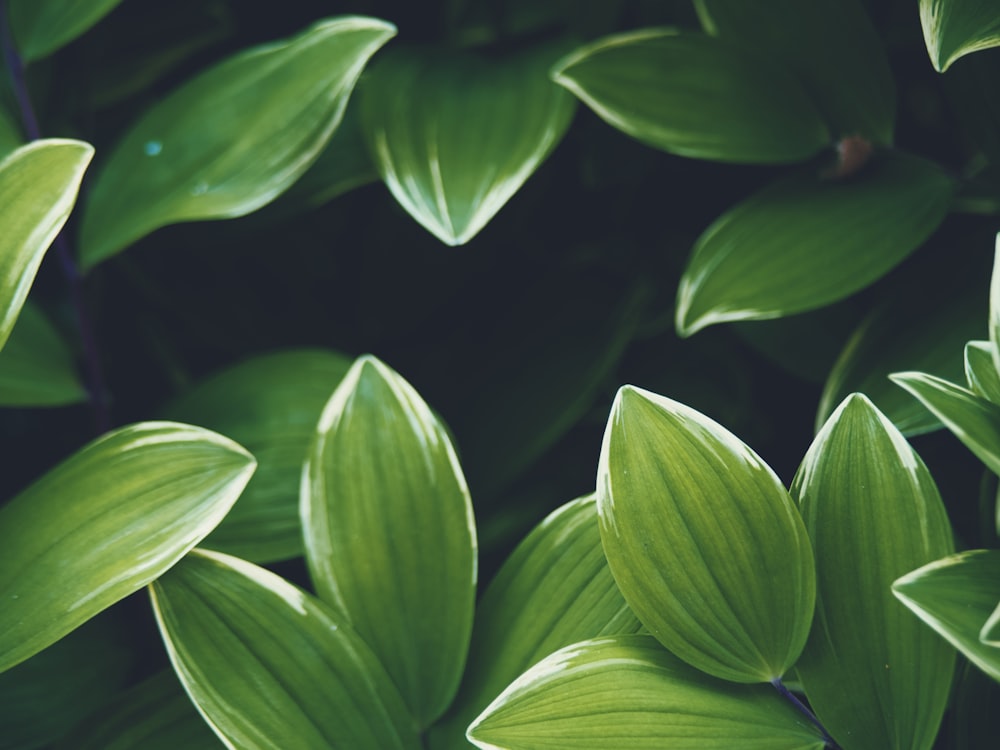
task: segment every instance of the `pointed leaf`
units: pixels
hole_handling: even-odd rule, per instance
[[[118,5],[122,0],[91,0],[84,2],[77,0],[9,0],[10,25],[21,56],[28,62],[40,59],[56,51],[87,31]]]
[[[61,229],[72,210],[83,174],[94,152],[89,144],[78,141],[58,139],[46,139],[32,142],[15,150],[0,162],[0,235],[0,349],[4,345],[23,305],[45,252]]]
[[[898,599],[977,666],[996,680],[1000,681],[1000,647],[984,643],[980,637],[984,625],[1000,601],[1000,550],[976,550],[961,553],[935,561],[909,573],[893,583],[892,590]]]
[[[754,195],[719,218],[699,237],[680,283],[677,301],[677,331],[685,337],[707,326],[731,320],[756,320],[778,317],[820,307],[850,295],[872,283],[901,262],[933,232],[945,216],[953,187],[952,181],[936,164],[895,151],[876,155],[861,174],[849,180],[825,180],[809,172],[781,180]]]
[[[825,745],[817,729],[769,686],[733,685],[702,674],[665,651],[651,637],[635,635],[595,639],[561,649],[528,671],[499,696],[469,728],[469,740],[484,750],[542,750],[546,748],[573,748],[577,750],[603,750],[626,747],[630,750],[720,750],[738,747],[742,750],[821,750]]]
[[[418,750],[419,741],[398,691],[364,641],[317,600],[272,573],[240,559],[218,553],[196,550],[149,587],[155,614],[172,663],[185,688],[207,721],[228,746],[249,750],[285,747],[318,748],[350,748],[354,750]]]
[[[47,647],[108,606],[139,589],[165,571],[215,527],[237,499],[256,466],[252,456],[227,438],[197,427],[164,422],[147,422],[119,429],[86,446],[0,508],[0,627],[0,673]]]
[[[995,647],[1000,647],[1000,597],[998,597],[998,605],[994,610],[983,626],[980,633],[980,641],[985,645]]]
[[[738,682],[765,682],[781,676],[796,660],[807,637],[814,605],[814,579],[812,554],[804,526],[782,483],[760,457],[723,427],[689,407],[641,389],[627,385],[618,391],[605,432],[598,469],[598,497],[602,540],[611,570],[627,602],[648,630],[673,653],[707,673]]]
[[[815,712],[831,734],[854,749],[931,748],[947,702],[955,655],[916,623],[891,595],[890,585],[901,573],[953,550],[950,525],[938,491],[927,468],[891,422],[863,395],[853,394],[838,407],[816,437],[793,481],[791,493],[798,501],[813,544],[817,574],[817,607],[812,633],[796,669]]]
[[[373,159],[392,194],[408,213],[447,245],[462,245],[478,234],[554,149],[567,129],[575,109],[575,101],[548,79],[548,69],[563,47],[545,46],[507,59],[487,59],[468,53],[443,54],[439,51],[411,50],[387,56],[371,69],[361,92],[362,123]]]
[[[926,46],[932,63],[938,72],[944,72],[958,59],[967,54],[1000,45],[1000,11],[995,4],[986,0],[920,0],[920,15]]]
[[[994,361],[994,347],[992,343],[987,341],[968,341],[965,348],[965,374],[970,389],[978,395],[1000,406],[1000,381]]]
[[[781,163],[805,160],[830,143],[830,136],[815,106],[809,101],[798,82],[778,66],[739,47],[707,36],[664,27],[610,36],[584,46],[559,62],[553,72],[554,80],[569,89],[605,121],[647,145],[684,156],[735,163]]]
[[[159,227],[178,222],[243,216],[268,203],[289,187],[314,162],[340,122],[350,94],[366,62],[396,31],[392,25],[376,19],[352,16],[320,21],[294,38],[241,52],[198,75],[151,108],[125,135],[98,174],[84,212],[81,234],[81,262],[86,268],[114,254]]]
[[[444,712],[454,695],[463,669],[471,631],[477,568],[475,527],[468,490],[448,434],[411,385],[375,357],[363,356],[356,361],[325,407],[303,472],[302,509],[308,565],[319,596],[345,614],[386,667],[422,728]]]

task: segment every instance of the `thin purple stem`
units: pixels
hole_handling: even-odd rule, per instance
[[[813,712],[793,693],[782,683],[780,676],[771,680],[772,686],[813,724],[820,730],[824,741],[827,747],[833,750],[840,750],[839,747]]]

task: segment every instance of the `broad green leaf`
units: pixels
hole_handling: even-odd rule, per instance
[[[1000,596],[998,596],[998,605],[984,624],[980,633],[980,641],[985,645],[993,647],[1000,647]]]
[[[330,395],[350,367],[351,361],[329,350],[303,349],[271,353],[253,358],[208,378],[168,405],[165,414],[169,419],[198,424],[226,435],[248,449],[257,458],[258,468],[239,501],[218,527],[202,542],[201,546],[235,555],[260,564],[300,556],[303,552],[302,528],[299,513],[299,487],[302,469],[319,416]]]
[[[301,504],[308,565],[319,596],[345,615],[384,664],[422,728],[442,714],[453,698],[464,667],[472,623],[477,568],[475,524],[467,486],[447,432],[410,384],[373,356],[358,358],[323,410],[303,472]]]
[[[558,649],[595,637],[635,633],[641,626],[624,601],[609,570],[601,545],[595,497],[591,496],[570,502],[549,515],[512,553],[489,586],[479,603],[466,672],[457,697],[443,725],[433,730],[431,747],[446,748],[463,745],[466,726],[502,691],[524,671]]]
[[[0,102],[0,161],[16,148],[22,144],[24,140],[19,127],[15,123],[15,119],[6,109],[1,99]]]
[[[895,117],[895,88],[887,58],[881,42],[861,3],[856,0],[695,0],[695,6],[706,32],[731,42],[742,44],[789,70],[797,77],[806,93],[815,103],[835,137],[859,135],[884,144],[892,143]]]
[[[902,573],[954,550],[950,526],[940,495],[927,468],[895,426],[863,395],[853,394],[838,407],[816,437],[797,472],[791,490],[799,505],[814,548],[817,576],[817,606],[811,634],[796,668],[812,707],[828,731],[848,748],[879,750],[931,748],[948,699],[955,654],[915,621],[892,596],[889,586]]]
[[[227,746],[247,750],[281,748],[341,748],[355,750],[417,750],[421,744],[400,695],[374,655],[358,635],[317,600],[267,570],[225,554],[196,550],[150,586],[154,611],[174,669],[201,713]]]
[[[10,23],[19,52],[28,61],[38,60],[56,51],[87,31],[121,2],[120,0],[9,0]]]
[[[933,66],[939,72],[944,72],[958,59],[968,54],[1000,45],[1000,9],[991,0],[920,0],[920,17],[923,29],[925,43]]]
[[[980,637],[984,625],[1000,601],[1000,550],[975,550],[946,557],[926,565],[903,576],[892,584],[892,592],[926,624],[936,631],[978,667],[996,680],[1000,681],[1000,646],[984,643]]]
[[[556,147],[571,122],[576,101],[549,80],[547,71],[562,47],[545,46],[506,58],[486,58],[467,52],[446,54],[438,50],[402,50],[379,61],[366,76],[361,92],[362,124],[374,162],[393,196],[412,217],[447,245],[462,245],[478,234]]]
[[[993,359],[996,370],[1000,373],[1000,233],[998,233],[995,243],[994,263],[991,278],[989,297],[989,338],[993,346]]]
[[[812,554],[805,528],[783,484],[758,455],[725,428],[690,407],[638,388],[624,385],[617,394],[606,428],[599,463],[597,486],[601,536],[609,566],[629,606],[652,635],[683,660],[712,675],[737,682],[767,682],[782,676],[795,662],[805,642],[812,617],[815,591]]]
[[[577,750],[603,750],[625,748],[632,750],[731,750],[821,750],[826,746],[818,729],[768,685],[734,685],[703,674],[670,654],[649,636],[634,635],[593,639],[561,649],[528,671],[499,696],[469,728],[469,739],[482,750],[547,750],[551,748],[573,748]]]
[[[554,80],[569,89],[608,123],[650,146],[683,156],[735,163],[781,163],[805,160],[829,144],[831,137],[816,108],[793,77],[778,66],[739,47],[705,35],[666,28],[654,28],[610,36],[584,46],[559,62],[553,72]]]
[[[66,343],[41,311],[28,298],[4,348],[0,353],[0,406],[59,406],[86,401],[87,393],[76,371],[73,356]]]
[[[108,606],[143,587],[176,562],[214,528],[233,505],[255,468],[254,459],[242,448],[226,438],[198,427],[165,422],[148,422],[125,427],[105,435],[74,454],[0,508],[0,612],[0,673],[41,651]]]
[[[901,262],[933,232],[945,216],[953,188],[952,180],[932,162],[898,152],[886,152],[875,155],[860,174],[848,180],[827,180],[810,171],[778,181],[744,201],[715,221],[697,240],[678,290],[676,321],[678,333],[686,337],[707,326],[727,321],[768,319],[814,309],[843,298],[871,284]]]
[[[23,305],[45,252],[61,229],[72,210],[83,174],[95,151],[88,143],[61,139],[47,139],[32,142],[15,150],[0,162],[0,240],[0,349],[4,345]]]
[[[891,375],[891,380],[906,390],[942,421],[951,432],[994,473],[1000,474],[1000,407],[962,387],[937,377],[920,372],[904,372]]]
[[[296,37],[242,52],[205,71],[152,107],[126,134],[102,166],[85,207],[81,235],[81,264],[87,268],[118,252],[157,228],[178,222],[243,216],[270,202],[290,186],[315,161],[340,122],[350,94],[368,58],[395,34],[395,27],[377,19],[350,16],[320,21]]]
[[[1000,405],[1000,381],[994,361],[994,345],[988,341],[968,341],[965,348],[965,373],[969,387],[973,392],[995,404]]]

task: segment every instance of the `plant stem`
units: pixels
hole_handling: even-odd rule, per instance
[[[772,686],[798,710],[810,720],[820,731],[827,747],[833,750],[840,750],[838,745],[812,711],[782,683],[780,677],[776,677],[771,682]]]
[[[86,383],[94,419],[95,430],[99,434],[107,431],[110,427],[110,416],[105,395],[106,391],[94,329],[84,301],[83,286],[83,277],[75,261],[64,230],[55,239],[53,244],[69,289],[69,294],[76,318],[84,361]],[[0,0],[0,44],[26,135],[32,141],[42,138],[41,131],[27,87],[24,63],[14,44],[10,26],[7,0]]]

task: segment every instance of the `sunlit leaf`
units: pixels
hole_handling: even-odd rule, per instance
[[[456,691],[462,673],[471,631],[477,568],[475,527],[468,489],[447,432],[411,385],[375,357],[363,356],[356,361],[323,410],[303,473],[302,510],[308,564],[319,596],[345,615],[386,667],[420,725],[425,728],[446,709]]]
[[[598,497],[602,540],[611,570],[627,602],[646,628],[673,653],[707,673],[738,682],[766,682],[782,676],[796,660],[808,635],[814,604],[814,571],[809,540],[797,511],[778,477],[752,450],[723,427],[689,407],[641,389],[626,385],[617,394],[606,429],[598,469]]]
[[[392,24],[366,17],[345,17],[320,21],[296,37],[242,52],[205,71],[152,107],[127,133],[101,167],[85,208],[81,233],[81,263],[88,267],[118,252],[155,229],[171,223],[242,216],[268,203],[289,187],[314,162],[339,124],[352,89],[369,57],[396,33]]]
[[[968,341],[965,348],[965,374],[970,389],[978,395],[1000,406],[1000,381],[994,361],[994,347],[990,341]]]
[[[763,163],[793,162],[806,159],[830,143],[831,138],[814,104],[809,100],[797,81],[780,67],[737,46],[705,35],[658,27],[611,36],[586,45],[560,61],[553,72],[554,80],[569,89],[608,123],[648,145],[683,156],[730,162]]]
[[[40,59],[54,52],[85,32],[119,4],[122,0],[89,0],[85,3],[78,0],[9,0],[10,23],[19,53],[28,61]]]
[[[853,394],[836,409],[813,442],[793,480],[791,492],[799,503],[812,541],[817,570],[817,606],[812,632],[796,668],[811,704],[828,731],[848,748],[879,750],[890,748],[931,748],[948,699],[955,654],[917,622],[892,596],[889,585],[901,574],[953,550],[951,528],[940,496],[928,469],[892,423],[864,395]]]
[[[418,750],[420,743],[400,695],[374,655],[357,634],[317,600],[272,573],[240,559],[208,551],[194,551],[150,587],[154,609],[173,667],[203,716],[228,746],[248,750],[288,747],[366,750]]]
[[[545,748],[573,748],[577,750],[605,750],[621,748],[632,750],[661,750],[665,748],[709,750],[820,750],[826,746],[818,730],[768,685],[734,685],[703,674],[671,655],[649,636],[632,635],[595,639],[561,649],[528,671],[499,696],[469,728],[469,738],[482,750],[541,750]]]
[[[44,475],[0,509],[0,628],[0,672],[44,649],[105,608],[153,580],[199,542],[229,512],[256,466],[252,457],[232,441],[201,428],[165,422],[148,422],[121,428],[93,442]]]
[[[968,54],[1000,45],[1000,8],[988,0],[920,0],[919,8],[925,43],[932,63],[937,71],[944,72],[958,59]]]

